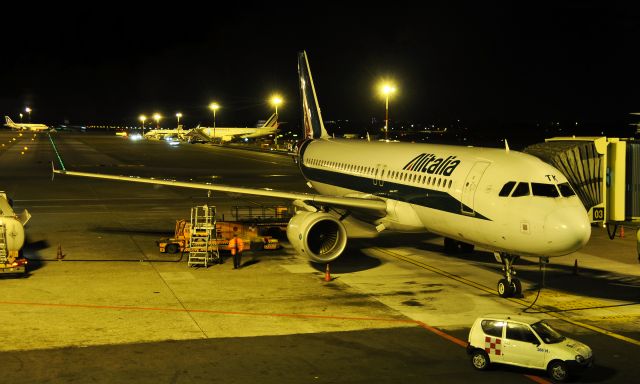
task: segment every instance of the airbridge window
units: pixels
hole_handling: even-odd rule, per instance
[[[518,184],[513,192],[512,197],[519,197],[526,196],[530,195],[529,184],[530,183],[522,182],[518,183]]]
[[[562,196],[565,197],[569,197],[575,195],[575,192],[567,181],[558,185],[558,187]]]
[[[531,183],[532,193],[534,196],[551,197],[559,197],[559,192],[554,184],[536,183]]]
[[[509,181],[503,186],[499,193],[499,196],[504,197],[508,197],[509,195],[516,183],[515,181]]]

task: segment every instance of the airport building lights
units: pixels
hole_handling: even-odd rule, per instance
[[[159,122],[162,117],[159,113],[154,113],[153,118],[156,122],[156,129],[159,129]]]
[[[143,115],[139,115],[141,116],[137,118],[142,122],[142,133],[144,133],[144,121],[147,120],[147,116]]]
[[[380,86],[380,90],[381,94],[385,97],[385,125],[384,129],[385,133],[385,140],[388,140],[388,124],[389,118],[388,114],[389,104],[389,96],[396,92],[396,88],[394,84],[387,82],[383,82]]]

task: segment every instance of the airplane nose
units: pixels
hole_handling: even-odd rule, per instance
[[[545,238],[549,252],[549,256],[558,256],[567,254],[576,251],[584,246],[589,240],[591,233],[591,225],[587,214],[584,208],[580,207],[567,207],[559,209],[549,214],[545,220],[544,230]]]

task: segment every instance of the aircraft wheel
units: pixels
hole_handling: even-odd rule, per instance
[[[510,297],[512,294],[512,289],[510,285],[508,283],[506,279],[500,279],[497,286],[497,290],[498,292],[500,297],[505,298]]]
[[[518,296],[520,296],[522,292],[522,287],[521,283],[519,279],[512,279],[511,288],[513,292],[513,295]]]

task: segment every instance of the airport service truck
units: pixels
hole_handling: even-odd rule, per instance
[[[221,251],[228,251],[229,240],[236,234],[241,238],[249,249],[254,251],[269,250],[276,250],[281,247],[278,238],[265,234],[265,229],[273,234],[276,229],[286,231],[286,224],[280,223],[270,223],[268,227],[264,225],[266,223],[254,223],[223,221],[217,221],[215,225],[216,229],[216,236],[209,240],[209,244],[216,247]],[[176,221],[174,236],[156,241],[159,248],[160,252],[165,253],[174,254],[180,252],[189,252],[188,244],[192,234],[191,223],[187,220],[181,219]]]

